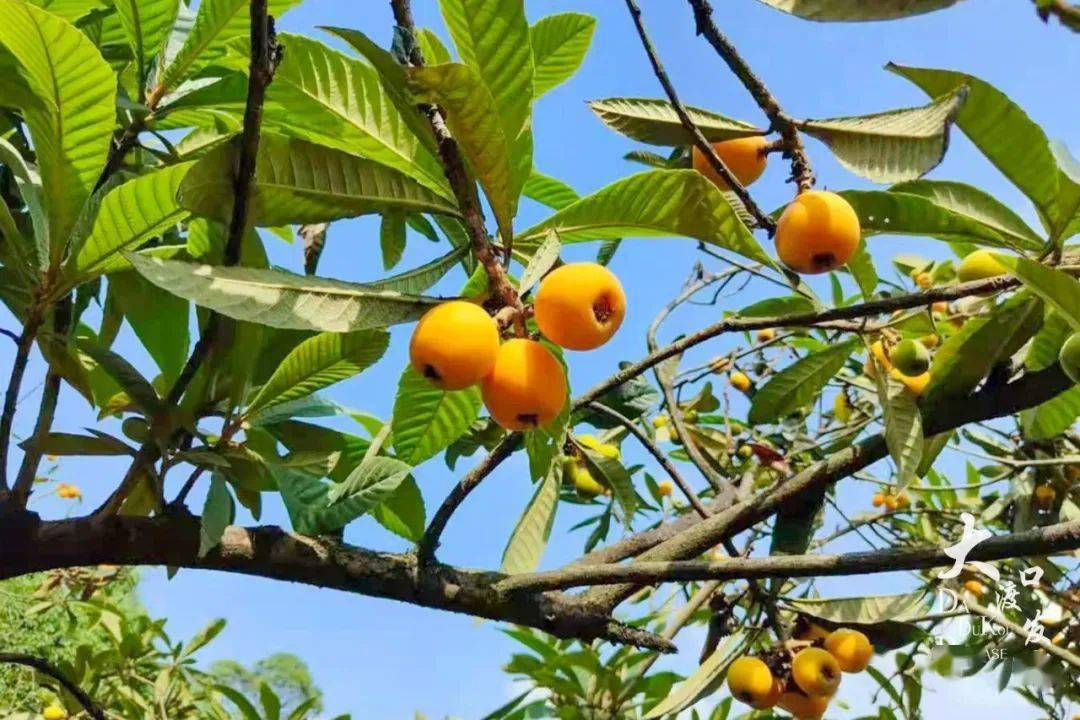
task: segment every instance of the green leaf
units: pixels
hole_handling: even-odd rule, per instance
[[[179,375],[186,363],[189,349],[189,325],[190,307],[187,301],[179,298],[153,285],[136,273],[119,273],[109,277],[109,289],[132,328],[161,371],[166,383],[171,384]]]
[[[150,59],[156,56],[163,47],[164,43],[174,24],[180,3],[175,0],[115,0],[114,6],[121,25],[125,33],[135,58],[135,69],[140,78],[144,78],[149,69]]]
[[[654,170],[624,178],[566,207],[539,224],[521,233],[518,242],[523,248],[538,245],[549,229],[557,230],[564,244],[589,240],[631,237],[690,237],[772,266],[773,262],[738,217],[721,192],[702,175],[691,170]]]
[[[588,102],[590,109],[610,128],[637,141],[659,146],[687,146],[693,144],[693,137],[683,126],[673,106],[665,100],[641,98],[623,98],[617,97]],[[687,106],[686,111],[707,140],[714,142],[763,134],[763,131],[748,123],[726,117],[703,109]]]
[[[302,342],[289,353],[249,405],[246,412],[250,416],[256,415],[260,410],[309,395],[333,384],[349,378],[361,372],[379,360],[386,351],[389,341],[389,334],[384,330],[370,330],[347,334],[321,333]]]
[[[364,514],[390,497],[412,471],[412,466],[398,459],[382,456],[366,457],[343,482],[332,487],[328,495],[329,505],[347,504],[352,512],[358,516]]]
[[[909,392],[905,385],[885,371],[879,366],[876,375],[880,401],[884,416],[884,432],[886,444],[890,455],[897,468],[895,485],[901,490],[911,483],[917,476],[917,471],[920,466],[924,444],[922,417],[916,396]]]
[[[107,4],[102,0],[28,0],[32,4],[38,6],[57,16],[62,18],[72,24],[77,24],[77,22],[93,12],[103,10]]]
[[[591,16],[579,13],[568,12],[546,16],[533,25],[530,31],[534,65],[534,97],[538,98],[568,79],[578,70],[589,48],[596,26],[596,20]]]
[[[116,77],[87,36],[65,21],[35,6],[19,0],[0,0],[0,46],[6,47],[18,63],[18,76],[39,101],[23,107],[23,115],[33,143],[48,217],[48,245],[53,263],[60,259],[69,234],[76,222],[105,163],[115,122]]]
[[[558,179],[545,175],[534,170],[529,177],[523,189],[524,195],[552,209],[560,210],[577,201],[580,197],[572,187]]]
[[[737,312],[739,316],[748,318],[759,317],[780,317],[803,314],[814,312],[815,308],[813,302],[807,297],[800,295],[790,295],[764,299],[754,303]]]
[[[1008,269],[1016,277],[1058,311],[1076,330],[1080,330],[1080,282],[1069,274],[1023,257],[1018,257],[995,254],[995,259]]]
[[[1026,437],[1032,440],[1047,440],[1060,435],[1072,427],[1080,413],[1080,386],[1074,386],[1052,399],[1020,413],[1021,423]],[[1057,363],[1061,346],[1074,331],[1070,324],[1060,313],[1051,312],[1033,339],[1025,359],[1025,366],[1030,371],[1039,371]]]
[[[800,126],[803,131],[826,144],[844,167],[856,174],[878,183],[896,182],[918,178],[939,164],[943,158],[949,142],[949,128],[965,99],[965,90],[961,88],[936,99],[926,106],[888,111],[871,115],[820,120],[807,120]]]
[[[494,98],[474,69],[462,64],[450,64],[410,69],[409,76],[412,89],[425,100],[440,105],[445,111],[447,124],[475,172],[501,229],[509,228],[516,212],[517,198],[514,187],[512,157],[514,136],[508,136],[504,125],[500,123]]]
[[[375,289],[362,285],[295,274],[281,270],[203,265],[141,256],[128,253],[127,257],[137,271],[153,283],[173,294],[232,318],[279,328],[336,332],[347,332],[387,326],[416,319],[441,300]]]
[[[860,243],[859,247],[847,264],[847,269],[856,281],[865,300],[869,301],[873,298],[879,279],[872,256],[869,252],[865,237]]]
[[[826,384],[842,367],[854,349],[854,344],[850,342],[806,356],[773,376],[753,396],[747,420],[754,425],[777,422],[796,410],[812,402]]]
[[[1063,212],[1057,203],[1062,185],[1070,182],[1057,164],[1045,133],[1023,110],[997,89],[979,78],[959,72],[926,68],[910,67],[889,63],[887,69],[911,81],[933,98],[967,85],[968,98],[957,117],[957,124],[986,157],[1035,204],[1045,225],[1055,234],[1059,233],[1072,218],[1076,210],[1075,205],[1070,212]]]
[[[211,550],[219,545],[225,530],[233,521],[235,517],[235,504],[224,479],[219,473],[213,473],[205,501],[200,522],[200,541],[198,553],[198,557],[202,558]]]
[[[530,125],[531,106],[534,95],[534,68],[529,26],[525,15],[524,0],[440,0],[439,5],[454,44],[463,63],[474,70],[494,99],[498,120],[503,127],[507,141],[511,143]]]
[[[501,572],[509,574],[526,573],[535,571],[539,564],[552,529],[557,508],[563,473],[561,463],[556,461],[551,463],[548,471],[540,483],[514,528],[511,534],[503,554]]]
[[[425,530],[426,518],[424,500],[416,481],[411,476],[406,478],[391,496],[371,510],[370,515],[386,529],[414,543],[420,540]]]
[[[996,364],[1007,359],[1033,335],[1042,319],[1043,307],[1039,299],[1027,293],[1018,293],[993,310],[989,315],[969,319],[936,350],[931,368],[931,380],[923,395],[924,407],[935,407],[965,395],[977,386]]]
[[[922,196],[954,213],[978,222],[990,228],[1019,247],[1032,250],[1040,250],[1045,243],[1016,213],[985,191],[963,183],[946,181],[919,180],[899,184],[889,188],[891,192]]]
[[[248,37],[250,33],[249,0],[203,0],[199,4],[194,24],[181,46],[164,68],[158,81],[161,86],[170,90],[179,86],[181,81],[194,75],[198,70],[211,64],[223,56],[229,42],[235,38]],[[283,14],[300,0],[268,0],[268,13],[279,21]]]
[[[382,253],[383,265],[384,270],[390,270],[400,261],[405,249],[407,237],[406,232],[405,214],[397,210],[384,213],[380,226],[380,248]]]
[[[64,270],[72,283],[84,282],[102,274],[128,265],[121,254],[135,248],[185,219],[189,214],[176,200],[178,189],[193,163],[181,163],[142,175],[114,188],[104,196],[86,241],[79,248],[73,248],[74,255],[66,264]]]
[[[940,205],[923,196],[887,191],[842,191],[841,195],[850,203],[858,215],[864,237],[878,234],[928,236],[949,242],[963,242],[1003,248],[1016,248],[1015,241],[979,221]]]
[[[259,226],[321,222],[397,209],[410,211],[456,214],[457,210],[450,202],[397,171],[375,162],[306,141],[264,134],[260,142],[254,181],[252,185],[249,224]],[[181,205],[196,214],[227,222],[231,215],[233,200],[233,175],[238,149],[233,142],[212,150],[191,168],[181,184],[178,197]]]
[[[813,618],[816,623],[829,630],[847,626],[865,633],[879,653],[898,648],[924,636],[924,632],[911,623],[925,616],[929,610],[928,596],[923,591],[905,594],[888,596],[872,596],[830,599],[785,599],[784,604],[799,613]]]
[[[0,161],[8,170],[30,217],[32,237],[24,237],[20,243],[13,248],[14,253],[20,256],[16,269],[21,266],[27,270],[47,268],[49,263],[47,214],[41,184],[41,179],[36,170],[20,155],[19,151],[6,140],[0,136]],[[18,229],[9,227],[4,231],[15,237],[19,237]],[[0,58],[4,57],[4,53],[0,53]]]
[[[364,37],[352,31],[329,29],[373,61],[371,65],[337,51],[320,42],[303,36],[285,33],[280,36],[281,42],[288,48],[268,90],[264,120],[268,127],[282,133],[363,157],[399,171],[450,202],[453,197],[436,154],[429,124],[415,109],[415,100],[410,97],[404,84],[405,70]],[[237,56],[237,69],[246,70],[246,54]]]
[[[611,488],[612,493],[622,512],[624,525],[629,529],[634,514],[637,508],[637,496],[630,474],[620,461],[599,453],[574,441],[579,452],[579,456],[583,457],[588,468],[601,484]]]
[[[692,706],[700,700],[713,694],[721,687],[729,666],[743,652],[745,636],[742,630],[726,637],[689,677],[679,684],[645,715],[645,720],[652,720],[675,715]]]
[[[481,402],[479,388],[473,387],[458,391],[444,391],[431,384],[410,365],[405,369],[400,380],[392,414],[393,444],[398,457],[413,466],[418,465],[441,451],[466,432],[478,415]]]
[[[874,0],[870,2],[863,0],[758,0],[784,12],[814,21],[838,21],[847,22],[889,20],[927,13],[952,6],[961,0]]]
[[[417,294],[423,292],[433,286],[463,258],[470,252],[470,247],[462,246],[428,263],[408,271],[377,281],[366,283],[366,287],[373,289],[386,290],[410,294]]]
[[[96,433],[92,435],[85,435],[57,432],[53,432],[36,442],[32,438],[22,443],[20,447],[32,445],[35,450],[48,455],[71,456],[103,456],[134,455],[134,450],[121,440],[104,433]]]
[[[557,232],[551,229],[534,252],[522,274],[518,286],[519,295],[529,291],[555,264],[559,259],[561,248],[561,242]]]
[[[160,416],[165,410],[163,402],[150,382],[125,359],[113,351],[103,348],[89,339],[80,339],[77,344],[80,351],[95,361],[112,379],[116,381],[131,400],[145,416],[152,418]]]

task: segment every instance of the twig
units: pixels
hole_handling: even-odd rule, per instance
[[[1005,617],[997,607],[986,607],[970,599],[965,599],[963,605],[970,611],[1004,628],[1019,637],[1038,645],[1043,650],[1075,668],[1080,669],[1080,657],[1065,648],[1055,645],[1040,634],[1030,634],[1021,626]]]
[[[760,227],[766,230],[771,237],[775,233],[776,222],[758,206],[744,186],[740,183],[696,125],[679,99],[676,91],[662,64],[645,28],[641,11],[635,0],[626,0],[626,5],[635,24],[639,37],[657,78],[660,82],[683,126],[692,135],[694,144],[702,153],[712,167],[739,199],[748,212],[754,217]]]
[[[1069,3],[1064,0],[1050,0],[1050,3],[1044,6],[1038,7],[1036,11],[1040,18],[1045,22],[1049,21],[1050,16],[1056,16],[1062,25],[1076,32],[1080,32],[1080,5],[1073,4]]]
[[[29,314],[17,342],[17,348],[6,391],[2,415],[0,415],[0,501],[5,500],[8,493],[7,472],[8,456],[12,430],[19,394],[32,347],[38,331],[44,321],[42,308],[36,303],[31,306]]]
[[[731,42],[720,31],[712,18],[713,10],[708,0],[687,0],[693,9],[698,34],[706,38],[752,96],[757,104],[769,119],[773,128],[780,134],[784,147],[784,157],[790,159],[792,167],[792,177],[800,193],[814,186],[814,177],[812,167],[798,132],[796,121],[784,112],[775,98],[760,78],[756,75]]]
[[[805,555],[734,558],[715,561],[675,561],[569,567],[553,571],[509,576],[496,585],[497,591],[506,592],[553,590],[590,585],[625,583],[646,584],[676,581],[698,581],[732,579],[842,576],[856,574],[881,573],[952,565],[956,561],[944,549],[934,546],[898,548],[838,555]],[[1080,548],[1080,521],[1074,521],[1018,533],[996,536],[977,544],[968,555],[969,560],[993,561],[1028,555],[1048,555]]]
[[[95,720],[106,720],[105,714],[92,698],[75,683],[68,678],[61,670],[46,659],[28,654],[0,652],[0,663],[5,663],[23,665],[52,678],[56,681],[79,702],[88,714]]]

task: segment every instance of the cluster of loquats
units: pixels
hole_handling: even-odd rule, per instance
[[[56,492],[57,496],[63,499],[78,500],[82,500],[82,495],[81,491],[77,486],[66,483],[59,483],[56,488]]]
[[[875,507],[885,507],[888,511],[893,511],[905,509],[911,505],[909,496],[903,491],[897,492],[875,493],[872,498],[872,505]]]
[[[804,190],[788,205],[777,222],[775,237],[776,251],[781,261],[790,269],[801,274],[818,274],[835,270],[848,262],[858,249],[861,238],[860,222],[854,209],[842,196],[828,191]],[[764,137],[756,135],[713,143],[712,148],[743,187],[749,186],[760,177],[766,168],[769,144]],[[722,190],[730,190],[728,184],[719,176],[703,153],[695,146],[692,151],[692,165]]]
[[[610,494],[610,489],[596,477],[590,469],[585,459],[573,443],[567,443],[563,464],[564,480],[570,483],[583,498],[592,498],[602,494]],[[574,437],[578,444],[607,458],[617,460],[621,459],[621,451],[617,445],[610,443],[604,443],[593,435],[583,434]]]
[[[727,682],[731,694],[738,700],[756,709],[782,708],[799,720],[816,720],[822,717],[839,687],[843,673],[859,673],[867,668],[875,651],[866,635],[856,630],[842,627],[830,633],[811,625],[807,639],[796,641],[803,647],[792,655],[786,648],[775,648],[760,656],[742,656],[735,660],[728,669]]]
[[[410,341],[410,361],[415,370],[442,390],[461,390],[479,383],[484,403],[495,422],[507,430],[516,431],[538,428],[554,420],[565,407],[568,391],[566,373],[560,360],[537,338],[514,337],[501,342],[499,326],[482,306],[465,300],[455,300],[437,305],[420,319]],[[533,304],[533,315],[539,331],[548,341],[570,350],[592,350],[606,343],[620,327],[626,311],[626,296],[616,276],[603,266],[593,263],[564,264],[546,275],[540,285]]]

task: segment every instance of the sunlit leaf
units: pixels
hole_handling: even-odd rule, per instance
[[[561,462],[553,462],[543,479],[538,485],[536,490],[514,528],[503,554],[501,571],[509,574],[534,572],[538,566],[552,529],[559,498],[559,489],[562,482],[563,471]]]
[[[533,25],[530,31],[534,63],[534,97],[538,98],[571,77],[578,69],[588,50],[596,25],[596,19],[586,14],[567,12],[544,17]]]
[[[637,141],[660,146],[686,146],[693,144],[693,138],[683,126],[673,106],[665,100],[641,98],[610,98],[590,102],[589,107],[610,128]],[[706,139],[713,142],[757,135],[761,135],[762,131],[751,124],[725,117],[700,108],[686,107],[687,112]]]
[[[475,387],[457,391],[444,391],[434,386],[410,365],[403,372],[399,384],[392,417],[393,443],[398,457],[412,465],[418,465],[443,450],[466,431],[478,415],[481,402],[479,389]]]

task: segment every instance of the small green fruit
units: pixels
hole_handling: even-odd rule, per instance
[[[1080,384],[1080,332],[1074,332],[1066,341],[1061,348],[1059,355],[1059,361],[1066,375],[1075,383]]]
[[[927,372],[931,363],[931,356],[928,349],[921,343],[910,339],[902,341],[893,347],[889,354],[889,359],[893,366],[901,373],[909,377],[915,377]]]
[[[591,498],[604,493],[604,486],[595,479],[584,463],[578,460],[568,458],[565,462],[564,471],[569,477],[577,492],[582,496],[587,498]]]
[[[121,429],[124,435],[130,439],[137,442],[144,442],[149,436],[150,427],[144,419],[136,417],[129,417],[122,422]]]
[[[967,282],[985,279],[1005,274],[1006,270],[992,255],[989,250],[977,250],[964,257],[957,269],[958,279],[962,282]]]

